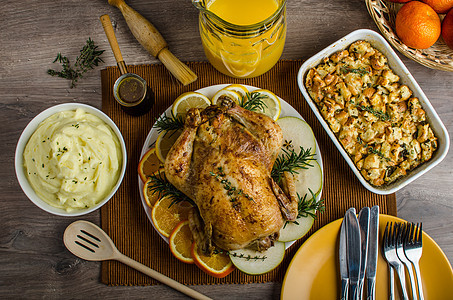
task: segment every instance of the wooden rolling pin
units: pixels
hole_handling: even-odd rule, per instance
[[[162,36],[150,22],[132,8],[126,4],[124,0],[108,0],[109,4],[118,8],[122,13],[131,31],[135,37],[146,50],[161,61],[166,67],[183,85],[187,85],[193,82],[197,79],[197,75],[186,65],[183,63],[175,56],[171,53],[166,42]]]

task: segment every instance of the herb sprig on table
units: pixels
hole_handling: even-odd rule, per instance
[[[96,46],[91,38],[88,38],[85,45],[80,51],[80,55],[76,59],[74,66],[71,66],[70,59],[60,53],[58,53],[53,63],[58,62],[62,65],[62,70],[58,71],[53,69],[48,69],[47,73],[52,76],[55,76],[66,79],[71,80],[71,88],[75,87],[78,80],[83,77],[83,74],[97,66],[100,62],[104,62],[100,56],[101,56],[105,50],[98,50],[98,46]]]

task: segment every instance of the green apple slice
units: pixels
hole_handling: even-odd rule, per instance
[[[282,130],[283,134],[283,140],[284,144],[283,147],[287,150],[293,150],[298,154],[302,146],[305,150],[311,148],[311,153],[315,153],[316,149],[316,142],[315,137],[311,128],[305,121],[296,117],[283,117],[276,121]]]
[[[310,230],[314,222],[314,218],[309,215],[304,217],[300,217],[294,222],[287,222],[285,226],[281,229],[278,241],[283,242],[288,242],[300,239]]]
[[[311,197],[311,193],[309,189],[316,195],[319,193],[322,187],[323,180],[322,176],[322,172],[320,167],[317,161],[310,161],[311,167],[307,165],[307,169],[297,169],[297,174],[295,173],[293,174],[295,187],[298,194],[302,197],[307,193],[307,197]]]
[[[266,273],[272,270],[278,266],[282,261],[284,257],[285,253],[285,244],[281,242],[275,242],[274,246],[262,252],[246,249],[234,250],[229,252],[230,257],[232,261],[236,268],[243,272],[247,274],[253,275],[257,275]]]

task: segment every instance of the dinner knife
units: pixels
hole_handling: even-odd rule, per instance
[[[346,215],[343,219],[340,230],[339,245],[339,263],[340,271],[341,285],[340,300],[348,300],[348,294],[349,282],[347,262],[347,248],[346,225]],[[351,208],[354,214],[355,214],[355,208]]]
[[[358,298],[358,282],[360,270],[361,260],[361,239],[359,225],[358,220],[356,214],[352,210],[348,210],[346,214],[346,221],[347,248],[348,272],[349,277],[350,289],[350,299],[356,300],[360,298]]]
[[[379,206],[372,206],[370,213],[369,231],[368,246],[368,253],[366,270],[367,288],[367,300],[375,300],[375,290],[376,272],[378,251],[379,221]]]
[[[361,261],[358,286],[358,290],[359,298],[362,299],[363,292],[363,288],[365,275],[367,263],[368,239],[370,209],[369,207],[365,207],[359,212],[358,219],[360,229],[361,241]]]

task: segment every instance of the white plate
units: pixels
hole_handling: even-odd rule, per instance
[[[402,188],[431,169],[443,160],[448,151],[450,142],[448,132],[426,96],[423,92],[418,84],[405,66],[384,38],[379,34],[371,30],[361,29],[353,32],[324,49],[309,59],[301,66],[297,77],[298,85],[305,99],[324,128],[329,136],[364,187],[377,194],[391,194]],[[380,187],[373,186],[366,181],[356,167],[354,163],[342,146],[320,113],[315,102],[310,97],[305,87],[304,82],[305,76],[308,71],[319,64],[323,58],[327,57],[336,52],[344,49],[354,42],[359,40],[363,40],[367,41],[381,52],[387,57],[390,68],[400,77],[400,81],[411,89],[415,97],[419,99],[423,108],[426,112],[427,118],[434,132],[438,139],[438,148],[431,159],[420,166],[411,171],[404,177],[388,185]]]
[[[141,159],[148,150],[154,146],[157,139],[158,134],[157,129],[155,129],[153,124],[153,127],[150,131],[144,143],[140,157]],[[290,116],[299,118],[303,120],[302,116],[290,105],[285,101],[279,97],[281,104],[281,111],[280,118]],[[196,91],[206,96],[211,99],[217,91],[229,85],[230,84],[221,84],[219,85],[209,86]],[[138,177],[140,195],[142,202],[144,208],[149,220],[154,227],[151,216],[152,207],[151,209],[147,204],[142,193],[143,185],[144,185],[139,176]],[[314,156],[321,168],[323,174],[323,167],[321,155],[319,150],[319,146],[316,141],[316,151]],[[244,85],[249,91],[254,91],[260,88]],[[167,116],[171,116],[171,107],[169,107],[162,115],[166,114]],[[168,243],[168,239],[162,235],[156,230],[163,239]],[[286,243],[286,248],[292,245],[294,241]],[[322,188],[321,186],[321,192],[317,196],[317,200],[321,199]]]

